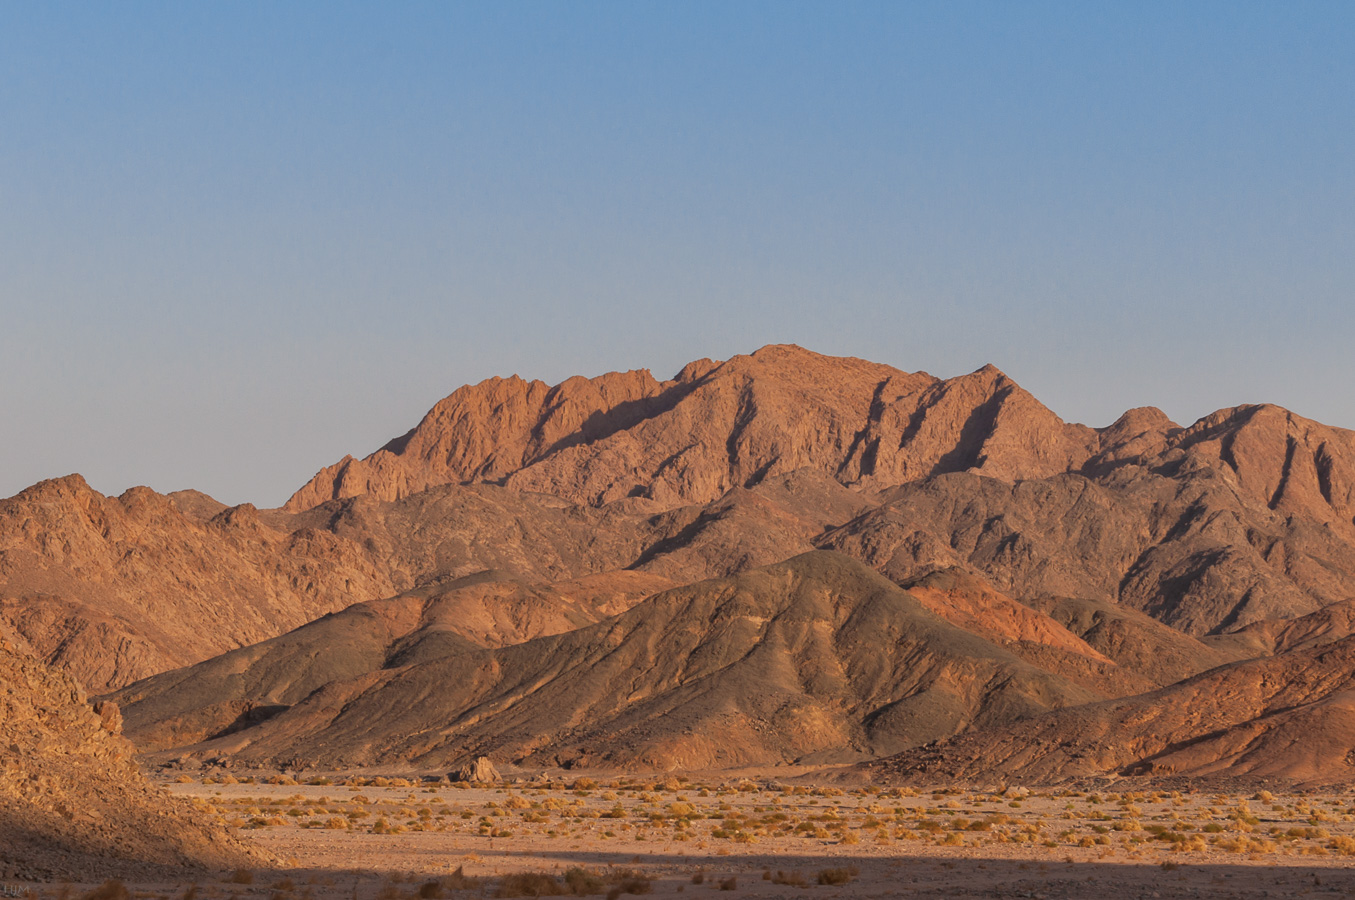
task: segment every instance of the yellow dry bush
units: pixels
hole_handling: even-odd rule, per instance
[[[1330,849],[1347,856],[1355,855],[1355,838],[1344,835],[1333,838],[1327,845]]]
[[[1174,852],[1203,852],[1207,850],[1208,846],[1204,838],[1199,835],[1194,835],[1187,837],[1184,841],[1173,842],[1171,849]]]

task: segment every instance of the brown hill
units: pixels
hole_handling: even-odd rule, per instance
[[[422,587],[393,598],[357,604],[321,618],[287,634],[180,669],[150,677],[110,695],[124,711],[126,727],[142,750],[158,750],[195,743],[253,725],[294,705],[325,685],[486,647],[503,647],[579,628],[632,607],[637,601],[670,585],[662,578],[637,572],[615,572],[552,585],[532,585],[487,575]]]
[[[1009,483],[972,473],[947,474],[894,488],[881,496],[886,502],[823,536],[817,544],[862,559],[896,581],[905,582],[940,567],[968,567],[982,574],[1000,589],[1015,597],[1050,595],[1104,600],[1142,611],[1191,635],[1235,629],[1257,621],[1298,616],[1347,599],[1355,578],[1355,544],[1329,525],[1278,512],[1247,497],[1229,468],[1153,469],[1127,463],[1097,480],[1072,474]]]
[[[784,563],[661,593],[600,624],[502,649],[448,654],[439,659],[331,683],[272,719],[197,747],[203,757],[230,754],[243,761],[335,765],[412,763],[422,766],[447,766],[482,755],[534,764],[690,768],[860,758],[1094,699],[1095,695],[941,619],[896,586],[860,564],[836,554],[812,552]],[[126,708],[129,722],[146,722],[135,699]]]
[[[1162,687],[1230,662],[1265,655],[1271,651],[1256,642],[1213,641],[1208,643],[1169,627],[1140,612],[1105,601],[1042,596],[1023,599],[1023,603],[1044,612],[1100,653],[1112,660],[1124,671],[1131,672],[1144,679],[1153,687]]]
[[[624,501],[601,510],[494,485],[440,486],[392,503],[366,496],[329,502],[297,516],[220,507],[204,495],[181,492],[169,498],[141,488],[114,499],[102,496],[75,477],[42,483],[0,504],[0,627],[95,691],[104,691],[271,637],[348,605],[469,577],[545,585],[613,572],[612,580],[642,577],[622,574],[627,567],[643,569],[652,589],[671,580],[695,580],[772,562],[812,549],[813,537],[863,509],[867,501],[833,481],[807,473],[793,473],[746,491],[741,489],[711,505],[652,516]]]
[[[909,593],[931,611],[964,629],[1003,647],[1036,667],[1059,675],[1101,697],[1119,697],[1141,693],[1164,684],[1147,672],[1120,664],[1104,655],[1054,618],[1003,595],[982,579],[959,570],[941,570],[906,586]]]
[[[133,761],[133,747],[115,732],[118,722],[116,708],[106,708],[102,717],[88,707],[74,681],[0,643],[0,812],[0,878],[32,880],[61,878],[88,881],[111,876],[149,878],[182,876],[185,869],[221,869],[264,864],[267,856],[246,846],[190,806],[149,785]]]
[[[359,600],[394,594],[390,580],[358,545],[319,529],[278,530],[249,505],[225,510],[205,519],[199,502],[192,515],[183,513],[173,499],[137,487],[114,499],[92,490],[78,475],[40,483],[0,503],[0,618],[45,660],[73,674],[88,689],[100,691],[266,638]]]
[[[1010,779],[1050,784],[1069,778],[1105,775],[1159,775],[1268,777],[1308,784],[1350,782],[1355,773],[1355,638],[1344,638],[1331,644],[1223,666],[1150,694],[1056,711],[1030,720],[912,750],[868,765],[869,772],[886,780],[984,782]]]

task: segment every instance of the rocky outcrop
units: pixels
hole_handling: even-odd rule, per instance
[[[44,881],[59,878],[87,882],[112,876],[153,880],[182,877],[189,869],[219,869],[267,864],[268,856],[242,843],[205,814],[149,784],[133,761],[134,747],[116,734],[119,720],[116,705],[104,703],[98,713],[89,707],[74,681],[0,642],[0,878]]]
[[[0,619],[48,662],[74,675],[85,688],[96,693],[261,640],[358,601],[394,594],[390,580],[360,546],[327,530],[274,528],[251,505],[222,510],[208,519],[184,513],[173,500],[145,488],[134,488],[115,498],[96,493],[78,475],[42,482],[0,503]]]
[[[1220,667],[1158,691],[1135,697],[1053,712],[1026,721],[911,750],[865,767],[879,779],[933,783],[938,781],[983,782],[1010,780],[1046,784],[1077,777],[1115,775],[1269,777],[1306,785],[1345,783],[1355,780],[1351,747],[1355,745],[1355,638],[1347,638],[1319,647]]]
[[[437,405],[414,430],[361,461],[348,458],[320,472],[288,502],[287,509],[298,512],[328,500],[366,494],[390,501],[436,484],[488,482],[559,496],[580,504],[599,505],[627,497],[645,497],[662,509],[712,502],[735,487],[751,487],[770,476],[801,470],[816,471],[850,485],[888,486],[943,472],[976,469],[1004,478],[1040,477],[1080,467],[1099,446],[1095,430],[1066,424],[994,367],[946,381],[860,360],[826,357],[792,346],[773,346],[720,363],[693,362],[672,381],[659,383],[646,372],[615,373],[592,379],[573,378],[551,389],[539,382],[494,379],[461,389]]]
[[[453,780],[460,782],[482,784],[497,783],[502,781],[502,776],[487,757],[480,756],[462,766],[455,772]]]

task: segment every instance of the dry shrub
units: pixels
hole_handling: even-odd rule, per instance
[[[455,871],[439,880],[448,890],[470,890],[479,889],[482,880],[464,875],[464,867],[459,866]]]
[[[785,885],[799,887],[806,887],[808,883],[804,876],[797,872],[792,872],[788,873],[781,871],[777,871],[769,880],[774,884]]]
[[[559,896],[567,894],[567,889],[552,876],[542,873],[514,873],[503,877],[494,895],[497,898]]]
[[[1334,837],[1328,845],[1329,848],[1344,855],[1355,855],[1355,838],[1345,835]]]
[[[580,867],[571,867],[563,875],[566,886],[573,895],[583,896],[602,892],[607,885],[601,876],[593,872]]]
[[[819,885],[841,885],[850,883],[859,873],[858,867],[853,866],[847,867],[838,867],[822,869],[817,873],[816,880]]]
[[[1174,842],[1171,848],[1172,852],[1204,852],[1208,847],[1203,837],[1196,835],[1192,835],[1182,841]]]
[[[446,890],[441,882],[437,880],[431,880],[420,885],[417,891],[417,896],[423,900],[442,900],[446,895]]]
[[[130,900],[130,894],[126,886],[120,881],[116,879],[109,879],[102,884],[85,895],[83,900]]]
[[[721,880],[718,884],[719,891],[732,891],[737,889],[737,876],[729,876],[729,877]]]
[[[611,871],[608,875],[608,879],[613,885],[607,896],[613,900],[622,894],[631,894],[635,895],[651,893],[653,878],[647,874],[628,869]]]
[[[246,885],[254,883],[254,873],[250,870],[241,868],[234,871],[228,879],[229,883]]]
[[[1228,852],[1243,853],[1267,853],[1274,852],[1279,848],[1275,841],[1252,838],[1246,835],[1240,835],[1235,839],[1218,841],[1216,846]]]

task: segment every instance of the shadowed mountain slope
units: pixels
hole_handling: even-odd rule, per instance
[[[1097,481],[1074,473],[1012,483],[969,473],[949,474],[897,487],[881,496],[887,502],[822,537],[817,544],[862,559],[896,581],[906,582],[938,567],[968,566],[1014,597],[1049,595],[1107,600],[1142,611],[1190,635],[1232,630],[1260,620],[1294,617],[1349,598],[1355,582],[1355,545],[1338,529],[1251,502],[1229,468],[1197,468],[1170,474],[1127,463]]]
[[[1355,773],[1355,637],[1321,646],[1224,666],[1148,694],[1057,711],[1034,719],[908,751],[867,767],[879,777],[920,782],[1016,779],[1040,784],[1093,775],[1213,775],[1273,777],[1307,784],[1349,782]]]
[[[763,569],[665,591],[600,624],[498,650],[450,654],[440,659],[330,684],[273,719],[199,747],[203,755],[233,754],[244,761],[287,761],[331,765],[408,762],[423,766],[449,765],[468,757],[488,754],[536,764],[694,768],[860,758],[1094,699],[1091,693],[929,613],[907,593],[860,564],[836,554],[815,552]],[[141,721],[136,702],[131,702],[128,719]]]
[[[494,577],[493,573],[449,583],[429,585],[389,599],[356,604],[279,637],[221,655],[192,666],[154,676],[110,695],[123,710],[127,729],[144,751],[191,744],[253,725],[288,708],[327,684],[488,647],[507,646],[589,625],[634,605],[637,601],[670,585],[662,578],[635,572],[615,572],[552,585],[532,585]]]
[[[263,864],[268,858],[227,834],[223,827],[205,822],[203,813],[149,785],[133,761],[133,747],[119,735],[116,707],[96,715],[70,678],[16,652],[0,641],[0,877],[27,880],[65,878],[88,882],[106,877],[181,877],[186,869],[222,869]]]

